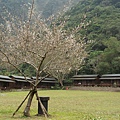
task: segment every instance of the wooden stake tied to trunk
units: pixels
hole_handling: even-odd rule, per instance
[[[39,98],[38,93],[36,88],[35,87],[31,90],[30,91],[22,102],[18,107],[14,113],[13,112],[13,116],[17,113],[20,108],[26,100],[28,97],[28,101],[27,104],[23,113],[24,113],[24,116],[29,117],[30,117],[30,109],[31,105],[34,95],[36,95],[36,99],[37,98],[40,105],[42,109],[43,113],[46,118],[48,117],[48,113],[44,106]]]

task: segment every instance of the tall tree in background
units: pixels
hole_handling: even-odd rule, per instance
[[[13,115],[13,117],[27,98],[28,98],[28,101],[24,111],[24,115],[26,116],[30,116],[30,108],[34,95],[36,95],[37,99],[38,99],[42,109],[45,116],[48,116],[48,114],[38,97],[37,86],[46,76],[50,75],[55,76],[57,75],[57,78],[60,82],[62,85],[62,79],[58,77],[61,72],[63,76],[64,75],[70,72],[70,70],[79,69],[82,64],[87,54],[85,51],[86,45],[82,41],[76,42],[75,37],[75,33],[83,27],[83,23],[79,23],[81,24],[70,32],[72,33],[67,33],[67,31],[63,29],[64,27],[65,22],[60,22],[58,26],[54,23],[53,23],[50,28],[41,18],[35,16],[34,7],[34,0],[33,1],[31,8],[29,12],[29,16],[28,21],[22,21],[19,19],[15,17],[11,17],[9,13],[9,20],[4,18],[6,24],[0,26],[0,62],[3,62],[4,64],[8,64],[15,68],[25,77],[26,81],[30,83],[32,86],[32,88],[28,94],[25,99],[18,108]],[[23,64],[21,63],[26,63],[32,66],[36,71],[36,78],[35,83],[30,82],[26,79],[26,75],[19,69],[18,65]],[[43,74],[41,73],[46,73],[44,77],[43,75],[39,81],[39,77]]]
[[[110,73],[114,74],[112,73],[120,73],[120,64],[119,66],[120,58],[120,41],[115,38],[116,37],[111,37],[111,38],[103,42],[103,43],[106,47],[104,51],[98,56],[99,61],[97,65],[96,64],[97,71],[101,74]]]

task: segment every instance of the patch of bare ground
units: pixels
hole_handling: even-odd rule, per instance
[[[81,87],[79,86],[75,87],[76,86],[68,88],[71,90],[78,90],[91,91],[107,91],[116,92],[120,92],[120,87],[115,87],[117,88],[113,87]]]

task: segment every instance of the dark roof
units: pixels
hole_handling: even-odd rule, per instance
[[[15,82],[11,80],[1,79],[0,77],[0,82],[8,82],[15,83]]]
[[[58,81],[43,81],[45,80],[41,81],[41,82],[46,83],[58,83]]]
[[[0,81],[5,82],[13,82],[17,81],[18,82],[29,82],[27,81],[26,81],[24,76],[20,76],[12,75],[8,77],[9,76],[6,76],[0,75]],[[44,79],[40,82],[53,83],[58,83],[58,81],[54,78],[52,77],[48,77]],[[34,82],[36,78],[37,77],[33,77],[31,78],[27,77],[26,76],[27,80],[32,81]],[[39,77],[39,79],[40,81],[42,77]]]
[[[120,74],[105,74],[100,77],[120,77]]]
[[[96,74],[94,75],[75,75],[71,78],[94,78],[99,76],[101,75]]]
[[[48,78],[43,79],[45,80],[52,81],[56,81],[56,79],[52,77]]]
[[[47,81],[45,80],[50,81],[56,81],[56,79],[52,77],[48,77],[46,78],[45,78],[41,81]],[[39,81],[40,80],[44,77],[39,77]],[[36,80],[36,77],[31,77],[35,80]]]
[[[26,77],[22,76],[10,75],[12,76],[8,76],[15,79],[18,79],[25,80],[25,78]],[[31,80],[31,78],[27,77],[26,78],[27,80]]]
[[[1,75],[0,74],[0,78],[3,79],[11,80],[11,78],[7,76]]]
[[[101,78],[99,79],[101,80],[120,80],[120,77],[103,77]]]
[[[51,77],[47,77],[45,78],[40,82],[45,83],[59,83],[55,78]],[[36,78],[37,77],[32,77],[35,82]],[[44,77],[39,77],[39,82],[42,78]]]
[[[20,76],[13,75],[9,76],[11,78],[15,81],[20,82],[25,82],[32,81],[32,79],[28,77],[26,77],[26,80],[24,76]],[[27,78],[28,81],[26,81]]]
[[[21,82],[29,82],[27,81],[24,79],[25,80],[21,79],[14,79],[14,81]],[[30,81],[30,80],[29,79],[29,81]]]
[[[71,80],[95,80],[97,78],[71,78]]]
[[[13,81],[12,81],[10,77],[6,76],[0,75],[0,82],[15,82]]]

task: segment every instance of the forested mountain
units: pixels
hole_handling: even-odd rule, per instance
[[[9,15],[13,16],[17,16],[18,18],[18,16],[23,19],[26,19],[27,18],[29,3],[28,5],[28,1],[32,1],[30,0],[0,0],[0,22],[3,22],[3,19],[7,17]]]
[[[68,16],[66,15],[70,16],[69,20],[67,24],[67,27],[73,27],[79,24],[83,16],[83,14],[86,14],[88,22],[89,21],[91,21],[91,23],[87,30],[87,31],[82,32],[90,39],[101,40],[101,39],[108,38],[111,36],[113,37],[117,37],[117,39],[120,39],[120,1],[118,0],[73,0],[70,2],[69,3],[70,0],[35,0],[35,7],[37,12],[42,14],[42,16],[46,18],[53,14],[57,13],[58,11],[63,10],[64,7],[73,6],[71,10],[70,10],[64,15]],[[26,18],[28,14],[28,8],[29,8],[32,1],[33,0],[0,0],[0,16],[6,14],[6,11],[9,11],[11,14],[12,15],[18,16]],[[1,16],[0,18],[1,20]]]
[[[75,3],[76,5],[78,1],[81,1],[79,0],[73,0],[70,2],[69,2],[70,0],[35,0],[35,9],[39,15],[40,14],[41,14],[43,18],[48,18],[50,15],[55,14],[60,11],[64,9],[65,8],[67,8],[73,6]],[[30,5],[32,2],[32,0],[0,0],[0,13],[4,15],[6,14],[6,11],[10,12],[12,15],[22,17],[23,17],[25,20],[28,14],[28,10],[30,6]]]
[[[36,3],[36,7],[38,11],[41,11],[43,17],[46,18],[53,14],[55,14],[59,12],[59,11],[63,11],[63,9],[66,9],[71,7],[72,6],[76,5],[78,2],[79,1],[81,0],[71,0],[73,1],[69,0],[37,0]]]
[[[66,29],[70,29],[75,27],[76,26],[80,23],[84,16],[86,16],[86,18],[85,18],[87,22],[90,22],[90,25],[85,29],[84,29],[78,33],[78,37],[79,35],[83,37],[84,37],[88,40],[93,40],[94,42],[90,48],[88,49],[92,52],[89,52],[90,56],[87,58],[86,63],[81,70],[80,73],[90,74],[91,73],[98,73],[102,74],[103,72],[106,73],[120,73],[120,64],[119,66],[120,60],[120,46],[119,48],[120,42],[120,1],[118,0],[74,0],[70,3],[69,4],[69,0],[36,0],[35,2],[35,6],[38,13],[42,14],[42,17],[45,18],[49,17],[52,14],[54,14],[61,10],[66,6],[72,6],[72,8],[67,11],[64,16],[68,16],[69,18],[66,25]],[[5,14],[6,9],[13,15],[21,16],[25,20],[28,14],[28,7],[29,7],[32,0],[0,0],[0,23],[2,20],[1,15],[5,15]]]
[[[110,73],[120,73],[120,64],[119,66],[120,60],[120,15],[120,1],[118,0],[81,0],[80,2],[69,11],[65,14],[68,16],[69,16],[69,20],[67,23],[66,28],[71,28],[77,26],[83,18],[83,16],[86,16],[86,21],[90,21],[91,22],[87,29],[80,31],[78,35],[80,35],[84,36],[89,40],[94,40],[94,42],[91,47],[90,50],[91,48],[90,56],[87,58],[86,63],[82,70],[79,72],[84,73],[97,73],[101,74]]]
[[[93,40],[102,40],[111,37],[115,37],[120,40],[120,1],[118,0],[81,0],[80,2],[69,11],[68,11],[66,15],[70,16],[69,22],[67,23],[68,27],[73,27],[79,24],[83,16],[83,14],[85,14],[87,18],[86,19],[91,22],[90,26],[88,27],[86,31],[84,31],[84,35],[86,35],[89,39]]]

